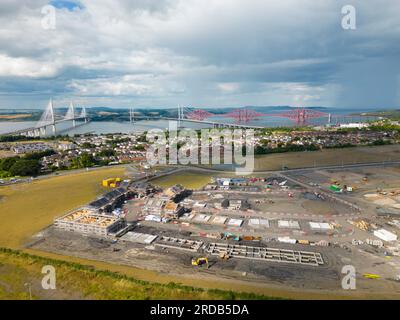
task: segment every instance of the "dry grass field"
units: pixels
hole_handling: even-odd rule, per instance
[[[203,173],[189,172],[182,172],[184,173],[179,173],[152,180],[151,184],[159,186],[163,188],[167,188],[172,186],[176,184],[180,184],[189,189],[199,189],[201,188],[211,181],[212,174]]]
[[[32,114],[15,114],[11,115],[0,115],[0,119],[12,120],[16,119],[27,118],[32,116]]]
[[[114,299],[173,299],[177,300],[194,299],[269,299],[265,296],[249,293],[234,292],[225,290],[196,288],[169,282],[161,284],[144,281],[110,271],[96,269],[76,263],[61,261],[15,251],[0,249],[0,299],[29,299],[28,288],[24,285],[29,281],[32,289],[32,299]],[[56,267],[57,285],[56,290],[43,290],[40,285],[42,276],[41,269],[46,264]]]
[[[20,248],[25,241],[31,236],[52,223],[54,218],[66,212],[89,202],[105,191],[101,185],[101,180],[108,177],[123,176],[125,168],[108,168],[99,170],[48,178],[28,183],[18,184],[4,187],[0,187],[0,246],[15,248]]]
[[[0,160],[1,158],[12,157],[16,155],[13,151],[4,150],[0,150]]]
[[[346,148],[340,149],[325,149],[321,151],[305,152],[297,152],[273,154],[257,156],[255,162],[255,171],[270,170],[280,170],[282,166],[286,166],[289,168],[296,168],[318,166],[323,166],[347,164],[371,162],[376,162],[392,160],[400,160],[400,145],[387,145],[389,146],[369,147]]]

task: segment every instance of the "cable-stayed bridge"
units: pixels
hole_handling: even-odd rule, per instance
[[[76,112],[74,104],[71,102],[67,111],[64,116],[56,114],[54,108],[52,99],[51,98],[46,108],[41,117],[34,127],[9,132],[2,135],[20,135],[36,137],[43,136],[48,134],[48,130],[51,129],[51,132],[54,136],[55,134],[65,132],[74,128],[77,127],[76,121],[80,120],[84,122],[79,125],[82,125],[88,123],[89,119],[87,115],[86,109],[83,105],[79,113]],[[72,126],[65,129],[58,130],[56,125],[68,121],[72,121]]]

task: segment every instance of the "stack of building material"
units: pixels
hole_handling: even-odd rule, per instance
[[[356,222],[355,221],[355,226],[360,229],[364,231],[368,231],[370,226],[369,223],[363,220],[361,220]]]
[[[392,241],[396,241],[397,239],[397,235],[387,230],[384,229],[374,230],[374,235],[380,239],[388,242]]]

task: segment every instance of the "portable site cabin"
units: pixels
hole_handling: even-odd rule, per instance
[[[387,230],[384,229],[374,230],[374,236],[375,236],[383,240],[388,242],[392,241],[396,241],[397,239],[397,235]]]
[[[342,188],[339,186],[335,185],[331,185],[330,187],[330,191],[331,190],[335,192],[342,192]]]

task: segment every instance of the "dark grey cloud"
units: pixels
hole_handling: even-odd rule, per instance
[[[27,108],[33,101],[44,101],[51,95],[63,101],[69,97],[85,99],[92,104],[98,103],[119,106],[134,104],[146,106],[159,105],[173,106],[177,104],[206,105],[293,104],[359,107],[390,107],[399,105],[400,53],[400,22],[398,18],[400,2],[396,0],[368,1],[352,0],[357,12],[357,30],[344,30],[341,26],[341,7],[348,4],[348,0],[284,0],[280,1],[238,0],[125,0],[67,1],[73,3],[80,3],[79,7],[60,5],[57,11],[57,26],[55,30],[44,30],[41,26],[41,9],[48,1],[21,1],[17,4],[13,1],[4,0],[0,13],[0,104],[12,105],[16,101]]]

